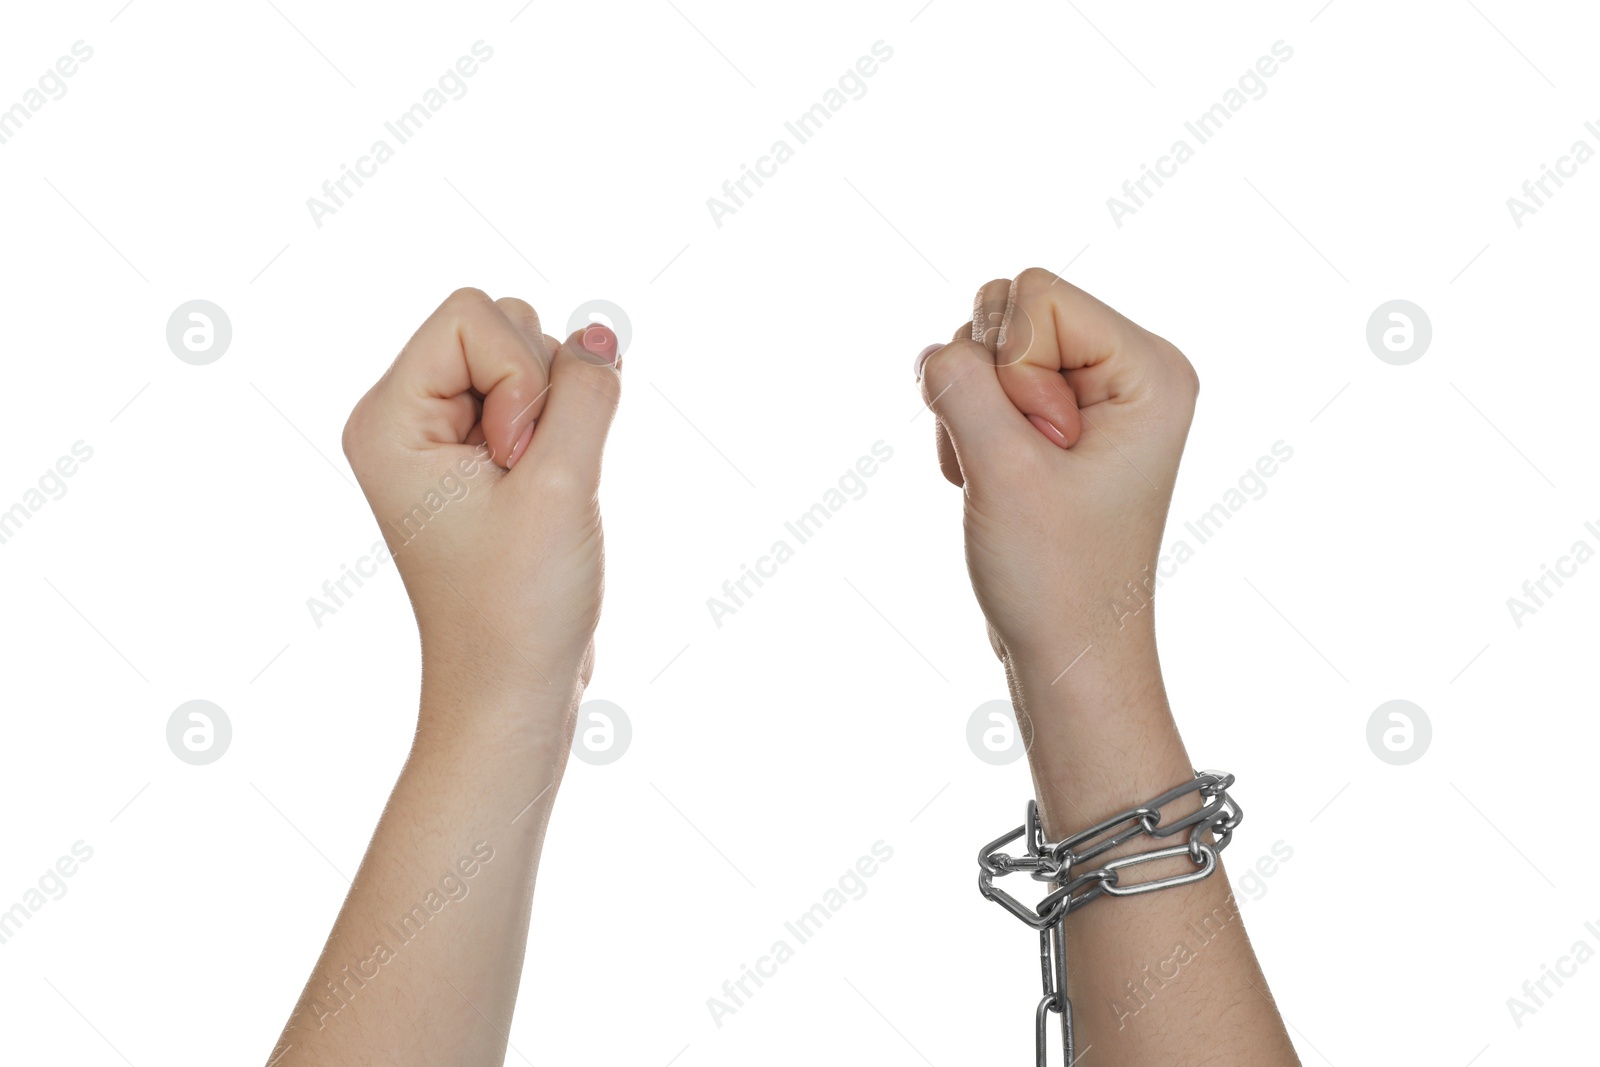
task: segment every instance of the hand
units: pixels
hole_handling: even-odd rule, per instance
[[[949,345],[929,347],[917,361],[925,397],[938,418],[938,455],[947,478],[965,489],[966,542],[970,575],[1007,675],[1018,723],[1026,742],[1044,834],[1055,841],[1188,779],[1195,768],[1179,735],[1162,684],[1148,593],[1173,485],[1199,387],[1193,367],[1177,349],[1047,271],[1032,269],[980,289],[972,319]],[[1221,872],[1195,885],[1086,908],[1065,920],[1078,1046],[1103,1065],[1189,1062],[1186,1042],[1201,1033],[1219,1062],[1259,1066],[1299,1063],[1269,997],[1233,993],[1265,985]],[[1185,979],[1152,1002],[1127,998],[1126,977],[1188,936],[1196,915],[1235,915],[1199,956],[1185,964]],[[1172,857],[1140,872],[1148,879],[1183,873],[1188,860]],[[1198,808],[1201,799],[1192,794],[1163,809],[1163,819],[1179,820]],[[1110,860],[1136,848],[1130,841],[1101,857]],[[1129,1011],[1139,1012],[1138,1026],[1124,1026]]]
[[[1064,670],[1080,652],[1126,626],[1151,627],[1148,603],[1164,523],[1199,384],[1194,369],[1178,349],[1048,271],[1032,267],[1013,280],[991,281],[978,292],[972,321],[963,324],[950,344],[927,349],[917,363],[925,399],[938,417],[938,452],[945,477],[964,489],[968,567],[997,652],[1008,664],[1023,662],[1047,672]]]
[[[602,589],[602,538],[597,493],[603,447],[619,395],[616,335],[594,324],[563,343],[543,333],[533,307],[512,297],[494,301],[474,288],[453,293],[416,332],[390,368],[357,404],[344,430],[343,445],[405,583],[421,633],[424,688],[457,694],[443,706],[525,708],[549,696],[557,709],[573,704],[588,678]],[[499,702],[462,700],[461,692],[506,698]]]

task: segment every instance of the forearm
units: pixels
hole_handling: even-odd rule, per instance
[[[1195,1062],[1201,1048],[1210,1060],[1248,1067],[1298,1062],[1268,992],[1221,867],[1212,876],[1192,884],[1140,895],[1101,898],[1071,915],[1066,922],[1069,991],[1074,1007],[1077,1050],[1085,1067]],[[1045,835],[1052,842],[1142,803],[1191,778],[1195,772],[1173,720],[1162,683],[1152,627],[1142,624],[1101,636],[1067,672],[1060,673],[1081,643],[1054,665],[1043,655],[1007,662],[1014,702],[1032,740],[1029,753]],[[1124,870],[1128,884],[1194,869],[1180,857]],[[1192,793],[1163,810],[1163,823],[1198,809],[1202,800]],[[1120,850],[1098,857],[1093,865],[1120,854],[1160,847],[1142,835]]]
[[[575,693],[537,698],[541,706],[530,708],[507,692],[465,691],[432,678],[425,689],[418,735],[323,952],[276,1050],[274,1067],[320,1064],[501,1064],[523,963],[536,864],[567,749]]]

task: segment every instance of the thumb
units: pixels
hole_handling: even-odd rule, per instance
[[[993,469],[1004,462],[1031,430],[1001,387],[990,351],[981,343],[962,336],[948,344],[929,351],[920,361],[921,386],[926,405],[938,416],[942,430],[940,441],[942,451],[947,442],[964,480],[970,485],[976,469]],[[940,456],[947,476],[951,475],[944,455]]]
[[[605,325],[591,324],[557,345],[553,337],[545,339],[552,352],[549,393],[544,402],[544,410],[523,461],[532,460],[532,468],[560,471],[592,488],[598,481],[604,447],[620,396],[620,355],[617,335]]]

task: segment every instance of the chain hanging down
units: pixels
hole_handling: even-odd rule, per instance
[[[1196,882],[1211,875],[1244,814],[1227,792],[1235,776],[1208,770],[1140,806],[1127,810],[1054,844],[1045,841],[1035,800],[1028,800],[1025,824],[985,845],[979,853],[979,891],[1039,933],[1043,995],[1035,1011],[1036,1065],[1046,1067],[1048,1016],[1052,1011],[1060,1015],[1065,1064],[1072,1067],[1075,1059],[1071,1002],[1068,998],[1064,922],[1067,915],[1103,895],[1128,896]],[[996,878],[1023,871],[1036,880],[1056,885],[1033,909],[993,884]],[[1121,872],[1139,864],[1187,856],[1196,869],[1169,876],[1124,885]],[[1121,856],[1077,874],[1074,869],[1143,835],[1162,840],[1186,831],[1187,842]],[[1197,811],[1163,825],[1160,810],[1182,797],[1198,792],[1204,803]],[[1020,838],[1024,840],[1026,853],[1016,857],[1001,850]]]

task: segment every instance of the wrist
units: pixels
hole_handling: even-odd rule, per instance
[[[564,603],[550,604],[536,613],[523,604],[512,604],[475,590],[464,592],[453,584],[442,592],[426,587],[428,595],[423,597],[424,580],[408,576],[421,645],[424,685],[432,678],[447,677],[452,685],[470,691],[483,690],[493,700],[543,700],[553,694],[565,694],[584,672],[591,654],[597,611],[582,611]]]
[[[507,750],[538,763],[558,753],[563,762],[570,745],[576,709],[582,698],[586,680],[578,662],[559,669],[548,666],[531,681],[520,671],[509,672],[485,669],[474,662],[430,660],[425,654],[416,743],[418,747],[448,746],[486,751]]]
[[[1073,664],[1072,673],[1086,672],[1098,662],[1113,670],[1121,662],[1155,658],[1155,591],[1153,582],[1103,580],[1082,574],[1070,581],[1043,580],[1049,594],[1022,606],[979,593],[979,600],[989,617],[1003,658],[1046,674],[1049,682]],[[1073,567],[1098,568],[1109,574],[1123,574],[1127,566],[1084,560]]]
[[[564,712],[564,701],[581,692],[587,681],[586,672],[592,650],[592,631],[584,632],[580,639],[568,640],[498,628],[480,619],[479,625],[470,627],[431,620],[431,624],[419,624],[424,694],[435,693],[444,702],[456,695],[489,707],[512,706],[555,707]]]
[[[1126,621],[1125,625],[1099,628],[1059,628],[1046,638],[1029,635],[1025,641],[998,641],[1000,656],[1014,688],[1021,687],[1027,695],[1035,697],[1042,710],[1091,714],[1104,705],[1149,704],[1160,694],[1161,676],[1153,620],[1147,612],[1144,618]]]
[[[506,727],[506,720],[486,718],[446,721],[425,708],[396,789],[418,796],[430,817],[484,828],[497,841],[524,840],[526,834],[537,840],[548,821],[565,769],[571,734],[567,723],[551,718],[543,729],[548,735],[540,738],[536,729]]]
[[[1019,723],[1028,742],[1028,755],[1047,832],[1058,835],[1082,828],[1110,814],[1142,802],[1191,777],[1193,770],[1167,701],[1153,633],[1130,630],[1065,657],[1044,655],[1006,656],[1006,668]]]

